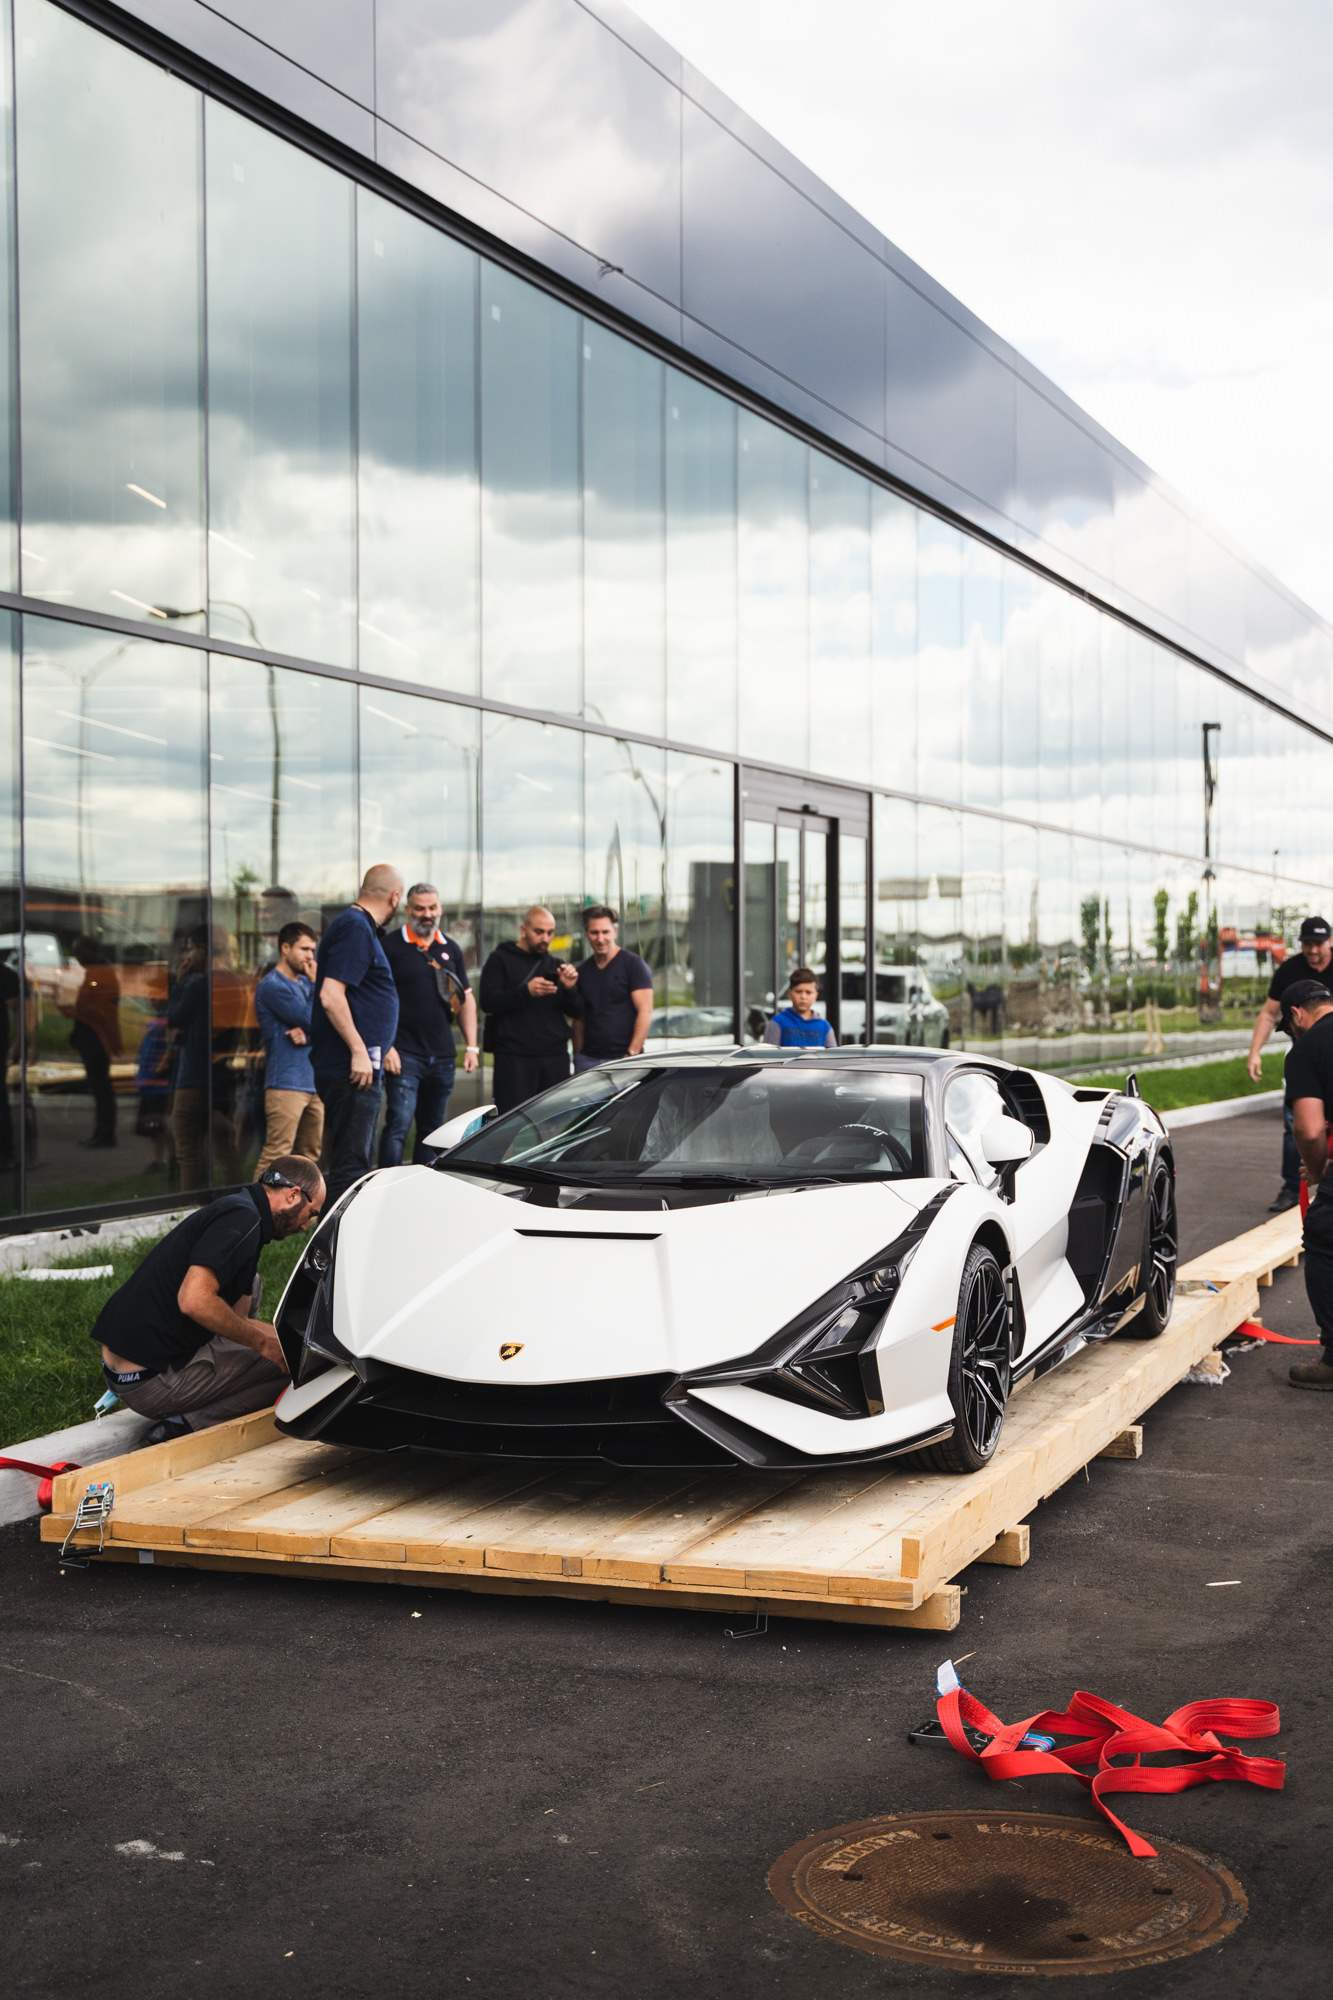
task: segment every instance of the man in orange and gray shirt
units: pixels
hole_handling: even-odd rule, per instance
[[[399,997],[399,1018],[396,1047],[401,1066],[400,1073],[385,1073],[386,1112],[377,1161],[380,1167],[401,1165],[409,1127],[417,1123],[412,1164],[428,1164],[433,1157],[422,1140],[444,1122],[455,1077],[455,1019],[464,1039],[464,1071],[476,1071],[479,1060],[476,1001],[469,984],[461,947],[439,929],[442,905],[437,887],[422,881],[407,890],[405,923],[389,932],[382,941]]]

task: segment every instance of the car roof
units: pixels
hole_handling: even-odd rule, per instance
[[[625,1058],[625,1062],[701,1066],[725,1066],[739,1062],[782,1067],[794,1065],[832,1071],[851,1068],[897,1073],[939,1073],[943,1070],[980,1063],[999,1070],[1013,1070],[1015,1066],[997,1057],[933,1048],[886,1045],[849,1045],[835,1049],[785,1048],[758,1044],[728,1048],[680,1049]]]

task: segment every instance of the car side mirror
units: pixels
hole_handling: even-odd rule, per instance
[[[425,1136],[422,1144],[437,1152],[451,1150],[467,1138],[473,1135],[498,1116],[497,1108],[492,1102],[477,1110],[460,1114]]]
[[[1027,1158],[1033,1150],[1034,1141],[1031,1129],[1014,1118],[998,1113],[984,1128],[981,1135],[981,1151],[988,1164],[997,1167],[1018,1162]]]

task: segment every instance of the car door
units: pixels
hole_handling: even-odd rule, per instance
[[[1003,1175],[985,1161],[980,1138],[990,1119],[1002,1115],[1024,1119],[1005,1098],[994,1074],[979,1070],[959,1070],[947,1082],[944,1101],[946,1140],[950,1169],[956,1178],[972,1180],[1007,1197],[1006,1220],[1024,1308],[1025,1335],[1020,1352],[1029,1353],[1081,1306],[1081,1294],[1064,1261],[1067,1222],[1064,1208],[1052,1201],[1048,1175],[1022,1164],[1008,1176],[1008,1191],[1002,1186]]]

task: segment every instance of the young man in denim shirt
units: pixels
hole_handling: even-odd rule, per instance
[[[317,939],[313,930],[301,921],[283,925],[277,936],[277,964],[257,985],[254,1005],[265,1048],[265,1094],[266,1141],[255,1170],[256,1181],[279,1156],[297,1155],[318,1161],[323,1136],[324,1108],[316,1090],[309,1043]]]

